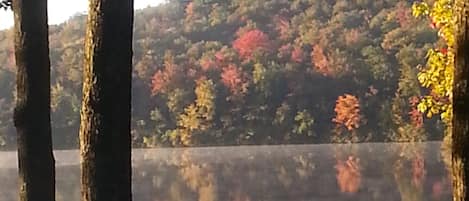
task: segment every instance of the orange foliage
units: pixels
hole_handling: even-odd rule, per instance
[[[245,80],[246,80],[241,69],[235,65],[231,64],[227,67],[223,68],[223,71],[221,75],[221,80],[224,85],[228,88],[229,88],[231,92],[235,95],[239,95],[247,90],[247,84]]]
[[[353,157],[354,156],[349,156],[347,161],[339,160],[338,160],[336,165],[335,168],[337,172],[336,178],[341,192],[348,193],[353,193],[358,192],[359,189],[361,184],[361,176],[359,158]]]
[[[238,52],[238,53],[242,58],[247,59],[251,59],[254,53],[257,52],[270,52],[271,44],[268,35],[257,29],[254,29],[243,34],[237,39],[233,42],[233,46]]]
[[[350,131],[355,130],[353,129],[359,128],[360,118],[361,120],[360,111],[360,107],[358,98],[352,95],[346,94],[344,95],[339,97],[336,102],[335,113],[336,111],[336,117],[332,121],[338,124],[343,125]]]
[[[155,95],[162,91],[163,89],[167,84],[170,78],[170,75],[163,71],[159,70],[153,75],[152,80],[152,94]]]
[[[311,55],[313,64],[316,68],[316,71],[326,76],[332,75],[333,73],[331,69],[329,67],[330,63],[328,59],[323,50],[323,48],[318,45],[315,45],[313,48]]]

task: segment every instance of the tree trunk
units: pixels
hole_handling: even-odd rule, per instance
[[[464,201],[469,200],[469,192],[467,188],[469,185],[469,129],[469,88],[468,84],[469,80],[469,0],[456,0],[455,4],[456,26],[456,31],[455,38],[456,42],[455,49],[455,62],[453,98],[453,110],[454,116],[453,121],[452,140],[453,138],[452,153],[453,191],[454,201]]]
[[[81,112],[80,143],[81,165],[81,193],[82,201],[131,201],[131,140],[130,129],[132,50],[133,13],[133,0],[90,0],[85,45],[83,100]]]
[[[14,29],[15,37],[15,54],[17,69],[17,101],[14,116],[14,121],[17,132],[18,146],[20,201],[55,201],[55,164],[52,149],[51,129],[50,120],[50,67],[48,41],[47,4],[47,0],[14,0],[13,6],[15,25]]]

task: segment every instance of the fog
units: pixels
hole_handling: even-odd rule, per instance
[[[155,201],[160,200],[183,201],[213,201],[218,200],[231,201],[254,201],[258,200],[273,201],[289,200],[294,201],[312,200],[323,201],[333,201],[351,200],[358,201],[373,200],[386,201],[407,200],[417,201],[436,200],[447,201],[451,200],[451,192],[449,178],[440,153],[440,143],[433,142],[418,144],[366,144],[344,145],[299,145],[277,146],[249,146],[229,147],[137,149],[133,150],[133,196],[135,201]],[[78,150],[70,151],[55,151],[57,166],[57,201],[79,201],[79,159]],[[3,201],[16,201],[17,187],[16,152],[0,152],[0,195]]]

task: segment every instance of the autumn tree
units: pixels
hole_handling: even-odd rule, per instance
[[[420,109],[432,115],[440,113],[443,120],[447,125],[451,143],[451,161],[453,180],[453,197],[455,201],[464,201],[469,199],[469,190],[466,189],[469,185],[469,172],[468,157],[466,153],[469,148],[469,108],[467,102],[469,102],[469,89],[467,83],[469,79],[469,67],[468,63],[469,41],[469,18],[468,14],[469,10],[469,1],[465,0],[439,0],[434,2],[431,6],[424,2],[415,4],[413,9],[416,16],[427,15],[431,18],[431,22],[430,26],[439,30],[439,36],[445,40],[445,46],[439,49],[433,49],[429,51],[427,67],[421,74],[419,78],[423,85],[430,88],[432,93],[423,100],[419,105]]]
[[[392,171],[402,201],[422,201],[424,196],[425,169],[424,162],[421,151],[415,152],[415,147],[419,147],[414,144],[410,144],[411,147],[405,147],[410,145],[403,145],[400,155],[397,159],[392,166],[393,166]]]
[[[36,201],[55,200],[55,163],[52,150],[51,125],[50,122],[50,66],[48,40],[47,1],[25,0],[15,0],[12,5],[14,16],[15,26],[14,30],[15,46],[15,54],[17,70],[17,91],[16,106],[14,116],[14,121],[17,131],[19,176],[20,198],[21,201]],[[1,6],[8,6],[10,2],[3,1]]]
[[[215,113],[215,106],[214,102],[215,98],[215,87],[213,81],[205,78],[201,78],[197,80],[196,87],[194,91],[196,95],[195,103],[191,104],[184,109],[184,113],[180,115],[177,123],[178,128],[170,133],[170,139],[172,143],[176,145],[180,143],[185,146],[192,145],[195,141],[196,137],[195,134],[199,131],[207,131],[212,125],[213,117]]]
[[[81,165],[81,201],[128,201],[132,200],[131,191],[131,136],[130,132],[131,96],[132,54],[133,16],[133,0],[118,0],[114,1],[96,0],[90,1],[85,44],[83,99],[81,114],[80,141]]]
[[[319,45],[314,45],[311,53],[312,61],[316,71],[321,74],[327,76],[334,74],[330,66],[330,62],[327,56],[324,52],[323,48]]]
[[[336,123],[344,126],[350,131],[359,128],[360,124],[361,115],[360,114],[360,107],[359,103],[358,98],[354,96],[349,94],[345,94],[345,95],[339,97],[337,100],[335,109],[334,109],[337,115],[336,116],[333,120]]]
[[[357,97],[349,94],[347,94],[338,97],[334,111],[336,112],[336,117],[332,120],[336,125],[336,129],[337,135],[332,138],[335,142],[349,141],[348,142],[352,141],[353,142],[358,140],[355,130],[359,128],[361,123],[362,117],[360,113],[360,105],[359,101]],[[343,129],[344,128],[353,135],[350,136],[340,137]]]
[[[436,44],[437,34],[446,18],[436,17],[431,25],[433,29],[422,19],[409,18],[410,2],[394,1],[384,4],[380,1],[362,1],[348,4],[346,0],[282,1],[237,0],[232,1],[210,0],[179,1],[171,0],[165,4],[140,10],[135,14],[134,45],[133,97],[132,140],[135,146],[172,146],[170,138],[172,131],[182,128],[178,123],[185,111],[196,99],[195,88],[200,77],[212,80],[215,111],[211,127],[204,130],[198,129],[191,133],[192,141],[188,146],[210,144],[319,143],[331,142],[329,136],[314,134],[329,133],[339,127],[342,133],[356,133],[360,140],[381,141],[387,139],[394,141],[391,137],[397,129],[409,135],[415,126],[423,128],[421,132],[412,134],[422,134],[432,140],[440,140],[442,125],[436,118],[421,121],[422,107],[409,106],[409,98],[415,96],[424,101],[428,101],[425,93],[402,95],[400,85],[415,84],[415,89],[420,90],[416,77],[419,69],[429,70],[419,74],[421,80],[432,80],[452,74],[438,65],[416,68],[417,64],[424,63],[426,49],[433,47],[434,53],[429,55],[433,64],[441,64],[434,61],[450,61],[451,48],[447,48],[443,39]],[[82,84],[81,68],[84,54],[82,44],[85,33],[86,15],[76,15],[65,23],[50,27],[50,46],[52,93],[52,118],[55,144],[63,148],[73,148],[76,144],[72,134],[78,131]],[[0,62],[4,63],[0,70],[0,149],[12,149],[15,139],[11,119],[14,103],[12,77],[14,69],[12,30],[0,31]],[[350,131],[344,126],[331,121],[337,97],[345,93],[354,94],[360,101],[360,113],[368,118],[361,122],[360,131]],[[437,79],[433,86],[437,95],[446,94],[444,88],[450,80],[441,82]],[[450,105],[450,100],[444,96],[430,101],[437,106]],[[399,111],[403,127],[395,124],[393,111]],[[403,60],[411,60],[406,67],[412,71],[403,70]],[[377,93],[367,90],[372,85]],[[446,31],[442,31],[440,36],[447,36]],[[394,110],[394,105],[398,105],[401,110]]]
[[[221,80],[224,85],[230,90],[233,95],[240,95],[246,91],[248,83],[247,82],[245,76],[240,68],[233,64],[231,64],[224,68],[221,74]]]
[[[251,59],[254,55],[256,53],[261,53],[270,52],[270,49],[271,45],[270,40],[267,34],[266,34],[260,30],[256,29],[248,31],[247,32],[241,35],[238,39],[233,42],[233,46],[238,52],[240,56],[241,57],[245,59]]]

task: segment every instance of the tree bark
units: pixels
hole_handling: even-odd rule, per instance
[[[14,25],[15,54],[17,69],[17,100],[14,115],[14,121],[17,132],[20,194],[19,196],[21,201],[55,201],[55,163],[52,150],[51,128],[50,121],[50,68],[48,40],[47,5],[47,0],[14,0],[13,5],[15,27]]]
[[[82,201],[131,201],[131,139],[130,130],[132,51],[133,11],[133,0],[90,0],[89,11],[85,41],[84,81],[83,90],[83,100],[81,112],[80,141],[81,167],[81,193]]]
[[[453,189],[453,197],[455,201],[464,201],[469,200],[469,193],[468,189],[469,183],[469,117],[469,88],[468,84],[469,78],[469,0],[455,0],[455,7],[456,23],[455,38],[456,42],[455,49],[455,64],[454,77],[453,100],[453,118],[452,139],[453,143],[452,148],[452,157]]]

